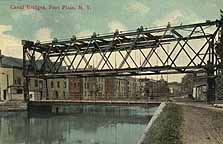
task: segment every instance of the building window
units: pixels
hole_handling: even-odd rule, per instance
[[[58,91],[55,91],[56,99],[60,98],[59,97]]]
[[[57,87],[60,88],[60,81],[57,82]]]
[[[55,87],[54,86],[54,82],[52,80],[51,82],[51,88]]]
[[[39,82],[40,88],[43,88],[43,81],[41,79]]]
[[[19,77],[18,76],[17,81],[18,85],[21,85],[22,81],[21,83],[21,78]]]
[[[67,86],[67,84],[65,80],[64,82],[64,88],[68,87]]]
[[[38,87],[38,80],[35,80],[35,87]]]
[[[63,91],[63,94],[65,100],[66,95],[65,91]]]
[[[17,89],[16,92],[18,94],[22,94],[23,92],[23,90],[21,89]]]

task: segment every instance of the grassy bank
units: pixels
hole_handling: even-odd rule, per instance
[[[180,130],[182,123],[183,119],[182,112],[182,108],[178,105],[170,103],[166,105],[166,106],[161,113],[152,126],[149,130],[147,134],[145,139],[144,144],[182,144],[182,138],[181,140]]]

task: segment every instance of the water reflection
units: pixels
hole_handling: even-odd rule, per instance
[[[135,144],[138,137],[142,134],[146,124],[147,124],[151,117],[151,113],[156,109],[148,109],[136,107],[114,107],[102,106],[98,107],[92,106],[77,106],[73,108],[76,113],[74,114],[62,114],[58,115],[52,114],[32,114],[28,116],[26,112],[0,113],[0,144],[122,144],[126,143],[131,144]]]

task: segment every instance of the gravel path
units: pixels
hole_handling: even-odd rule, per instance
[[[183,109],[184,118],[184,122],[182,130],[183,139],[183,143],[186,144],[223,144],[223,111],[216,110],[207,108],[202,108],[190,106],[182,105]]]

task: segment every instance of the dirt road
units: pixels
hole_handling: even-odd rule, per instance
[[[222,111],[211,109],[205,108],[201,108],[190,106],[185,106],[184,104],[183,108],[184,120],[182,129],[183,143],[186,144],[223,144],[223,109]]]

